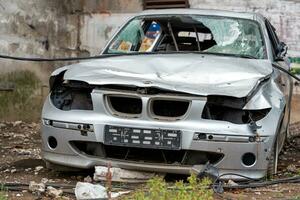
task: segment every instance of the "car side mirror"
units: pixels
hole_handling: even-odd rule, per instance
[[[280,42],[278,46],[277,51],[278,52],[276,58],[276,60],[281,61],[283,61],[285,56],[286,56],[288,48],[286,44],[284,42]]]

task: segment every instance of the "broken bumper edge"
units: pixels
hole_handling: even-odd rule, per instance
[[[204,165],[185,166],[179,165],[168,165],[158,164],[140,163],[117,160],[113,160],[97,158],[86,157],[81,155],[72,155],[60,154],[46,151],[42,150],[42,156],[45,161],[59,165],[67,166],[75,168],[85,169],[89,169],[95,166],[107,166],[109,162],[112,167],[116,167],[125,169],[129,170],[144,171],[151,172],[164,173],[179,174],[188,175],[192,173],[198,173],[206,166]],[[266,175],[266,170],[237,170],[219,169],[219,175],[227,174],[232,173],[230,174],[235,174],[242,175],[248,177],[257,179],[262,178]],[[245,180],[241,176],[233,175],[226,175],[221,178],[223,180],[227,180],[231,179],[236,180]]]

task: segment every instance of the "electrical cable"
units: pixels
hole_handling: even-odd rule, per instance
[[[0,188],[5,191],[5,190],[10,191],[19,191],[28,190],[29,184],[25,183],[13,183],[7,182],[9,183],[0,183]],[[50,183],[46,183],[45,185],[46,187],[51,186],[55,188],[61,189],[65,194],[74,194],[73,188],[75,188],[75,185],[67,184],[62,184]]]
[[[18,57],[14,56],[2,55],[0,53],[0,58],[5,59],[15,60],[24,61],[42,62],[46,62],[65,61],[76,61],[83,60],[100,59],[112,57],[128,55],[137,55],[141,54],[143,55],[150,54],[155,54],[155,52],[148,52],[144,53],[136,52],[138,53],[122,54],[104,54],[95,56],[79,57],[75,57],[55,58],[38,58]],[[300,82],[300,78],[293,74],[287,70],[283,68],[276,63],[272,63],[272,66],[277,69],[284,72],[295,79]],[[173,52],[164,52],[166,53],[160,52],[160,54],[164,54],[171,53]],[[201,52],[200,52],[200,54],[206,54]],[[174,52],[172,53],[176,53],[178,52]]]
[[[253,178],[246,176],[234,173],[225,173],[221,175],[219,175],[217,179],[218,179],[224,176],[237,176],[253,181],[258,181],[262,179],[254,178]]]
[[[122,54],[105,54],[101,55],[94,56],[82,57],[76,57],[58,58],[33,58],[23,57],[19,57],[4,55],[0,55],[0,58],[5,59],[15,60],[24,61],[42,62],[47,62],[64,61],[74,61],[83,60],[98,59],[112,57],[116,56],[120,56]]]
[[[2,183],[0,181],[0,186],[7,187],[23,187],[21,186],[25,187],[27,186],[28,188],[29,184],[25,183],[16,183],[12,182]],[[51,186],[57,188],[75,188],[75,185],[70,184],[66,184],[50,183],[46,183],[45,186]]]
[[[285,183],[300,183],[300,176],[297,176],[279,179],[268,181],[262,181],[262,179],[258,179],[249,177],[243,175],[232,173],[226,173],[217,177],[212,185],[213,190],[215,193],[219,193],[223,191],[223,189],[239,189],[252,188],[263,187],[276,184]],[[222,176],[226,176],[227,175],[232,175],[241,177],[252,181],[252,182],[234,185],[224,185],[222,181],[221,182],[220,179]],[[220,181],[218,185],[217,182],[219,181]]]
[[[233,186],[228,186],[230,185],[224,186],[222,186],[226,189],[239,189],[252,188],[263,187],[276,184],[289,183],[300,183],[300,176],[294,176],[296,177],[291,177],[279,179],[268,181],[259,182],[255,182],[248,184],[241,184]]]
[[[283,72],[284,72],[295,79],[300,82],[300,78],[293,74],[289,71],[287,70],[275,63],[273,63],[272,66],[277,69]]]
[[[233,173],[225,173],[221,175],[218,174],[218,175],[214,181],[212,185],[212,188],[215,193],[223,193],[224,191],[224,185],[223,181],[220,180],[221,177],[230,175],[232,176],[236,176],[241,177],[245,179],[249,180],[253,182],[254,181],[258,181],[262,179],[259,179],[253,178],[246,176],[242,175]],[[249,183],[248,181],[247,186]]]

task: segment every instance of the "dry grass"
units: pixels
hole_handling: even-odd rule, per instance
[[[13,83],[15,86],[14,91],[10,92],[0,92],[0,120],[3,121],[14,120],[31,121],[35,121],[39,120],[42,106],[43,98],[41,94],[41,83],[37,76],[33,72],[27,71],[17,71],[4,74],[0,74],[0,84],[2,85],[8,83]]]

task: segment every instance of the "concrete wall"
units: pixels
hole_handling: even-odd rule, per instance
[[[116,14],[97,14],[85,15],[81,16],[80,40],[80,49],[85,50],[91,53],[91,55],[95,55],[99,54],[107,42],[117,30],[121,24],[125,23],[127,19],[135,14],[131,14],[125,13],[127,14],[114,13]]]
[[[54,57],[77,56],[88,52],[80,51],[78,43],[78,38],[79,34],[78,29],[78,15],[73,13],[66,2],[67,1],[59,0],[44,1],[26,0],[12,0],[8,1],[4,0],[0,0],[0,53],[15,56],[40,57]],[[18,69],[29,69],[37,73],[40,78],[46,83],[50,72],[57,66],[63,65],[60,63],[41,63],[25,62],[6,60],[1,59],[0,62],[1,67],[0,72],[6,72]]]
[[[115,0],[111,1],[107,0],[71,0],[53,0],[49,1],[41,0],[0,0],[0,54],[28,57],[44,57],[48,58],[55,57],[70,57],[96,55],[100,52],[108,39],[125,20],[134,14],[125,14],[132,12],[139,12],[142,8],[142,0]],[[49,74],[57,67],[67,64],[66,62],[50,62],[46,63],[24,62],[0,59],[0,73],[16,70],[27,69],[36,72],[45,85],[47,85]],[[124,14],[120,13],[127,12]]]

